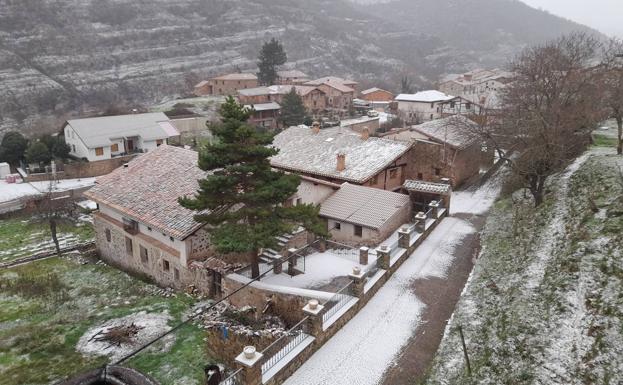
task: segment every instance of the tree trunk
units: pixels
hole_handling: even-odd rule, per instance
[[[617,154],[619,155],[623,154],[623,116],[616,118],[618,128],[617,143]]]
[[[529,189],[534,199],[535,207],[539,207],[543,203],[544,197],[544,188],[546,177],[537,175],[533,175],[529,177],[530,185]]]
[[[251,267],[252,279],[254,279],[258,278],[258,281],[260,276],[259,263],[260,260],[259,255],[259,250],[254,250],[251,255]]]
[[[55,245],[56,252],[59,257],[61,256],[61,251],[59,243],[57,236],[57,226],[56,219],[54,218],[49,218],[49,223],[52,239]]]

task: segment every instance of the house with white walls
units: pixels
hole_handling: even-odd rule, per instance
[[[65,141],[70,146],[70,155],[79,158],[84,158],[91,162],[134,153],[145,153],[167,143],[168,138],[180,135],[165,113],[157,113],[146,113],[98,117],[68,120],[63,127]]]

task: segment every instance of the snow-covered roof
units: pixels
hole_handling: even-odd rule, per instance
[[[256,111],[262,111],[277,110],[281,108],[279,104],[275,102],[271,102],[267,103],[262,103],[245,105],[246,108],[251,108],[255,110]]]
[[[478,125],[468,118],[462,115],[454,115],[446,118],[434,120],[418,125],[411,126],[409,130],[414,131],[426,136],[433,141],[447,144],[456,149],[463,149],[468,147],[478,141],[478,137],[476,133]]]
[[[384,92],[391,94],[393,94],[392,93],[386,90],[377,87],[373,87],[368,89],[367,89],[360,92],[362,95],[366,95],[371,93],[379,91]]]
[[[344,183],[341,188],[322,203],[320,209],[320,216],[340,221],[375,229],[379,229],[389,220],[397,214],[408,208],[410,200],[408,195],[396,193],[375,188],[360,186]]]
[[[448,101],[455,98],[456,96],[448,95],[440,91],[434,90],[424,91],[418,92],[414,94],[401,94],[396,97],[395,100],[400,101],[421,102],[432,103],[430,102]]]
[[[210,81],[204,80],[202,81],[201,81],[194,86],[196,88],[202,87],[210,83],[208,82]]]
[[[172,146],[163,145],[130,161],[126,167],[120,167],[109,174],[97,178],[95,186],[83,195],[101,204],[107,205],[121,212],[130,218],[145,224],[178,239],[183,239],[190,235],[202,225],[194,220],[195,211],[184,208],[178,202],[178,198],[184,196],[193,196],[199,188],[198,180],[206,177],[207,173],[198,167],[198,153],[194,151]]]
[[[67,123],[72,128],[82,141],[89,148],[94,148],[108,146],[112,144],[111,139],[139,136],[145,140],[151,140],[164,139],[174,135],[169,135],[170,127],[170,120],[164,113],[160,112],[152,113],[121,115],[68,120]]]
[[[340,124],[341,127],[348,127],[357,124],[365,123],[370,122],[380,121],[380,116],[374,117],[362,116],[364,117],[350,119],[346,119],[341,121]]]
[[[289,93],[294,87],[298,95],[304,96],[317,89],[315,86],[286,85],[285,85],[274,85],[266,87],[258,87],[238,90],[239,95],[246,96],[278,95],[283,95]],[[317,90],[321,92],[321,90]]]
[[[339,77],[333,76],[326,76],[328,77],[324,77],[313,80],[308,82],[312,85],[319,85],[325,83],[340,83],[348,86],[351,85],[355,85],[359,84],[356,81],[345,79]]]
[[[232,74],[227,74],[212,78],[214,79],[212,80],[257,80],[257,76],[255,74],[251,73],[230,73]]]
[[[400,142],[379,138],[371,137],[366,140],[362,139],[360,134],[346,128],[338,127],[323,129],[318,133],[314,133],[311,128],[302,125],[297,127],[291,127],[283,131],[276,136],[273,145],[281,151],[271,158],[271,163],[274,167],[297,172],[342,180],[354,183],[362,183],[368,180],[387,167],[410,149],[411,143]],[[344,154],[346,166],[341,172],[337,170],[337,154]]]
[[[447,194],[450,192],[451,186],[448,184],[431,182],[419,180],[406,180],[403,185],[406,190],[411,191],[430,193],[439,194]]]
[[[277,73],[278,77],[283,78],[309,78],[306,74],[301,71],[297,70],[284,70],[282,71],[277,71]]]

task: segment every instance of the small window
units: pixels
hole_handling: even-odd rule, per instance
[[[111,233],[110,229],[106,229],[105,232],[105,234],[107,242],[111,242]]]
[[[354,235],[358,237],[362,237],[362,226],[355,225],[354,228]]]
[[[435,168],[434,171],[436,176],[439,176],[441,173],[441,169],[439,168]]]
[[[467,110],[470,110],[471,108],[471,103],[466,103],[465,107],[466,107]]]
[[[141,245],[140,248],[140,254],[141,262],[146,263],[148,262],[148,249]]]
[[[399,170],[395,169],[391,169],[389,175],[390,179],[394,179],[397,178],[398,173],[397,171]]]
[[[147,227],[148,231],[152,231],[152,228],[151,227]]]
[[[116,143],[111,146],[111,152],[118,152],[119,150],[119,145]]]
[[[423,175],[422,173],[418,173],[417,175],[417,179],[422,180],[423,180]]]
[[[97,147],[99,148],[95,148],[95,155],[98,156],[102,156],[104,153],[104,151],[102,147]]]
[[[432,113],[430,116],[430,120],[433,120],[434,119],[434,115]]]
[[[132,256],[133,254],[133,243],[131,238],[127,237],[125,238],[126,250],[127,255]]]
[[[163,260],[163,270],[166,271],[170,271],[170,265],[169,261],[165,260]]]
[[[174,270],[174,276],[175,280],[179,280],[180,278],[180,273],[178,269],[176,267]]]
[[[335,222],[334,228],[337,230],[341,230],[341,223],[339,222]]]
[[[171,242],[174,242],[174,239],[171,235],[169,238]]]
[[[75,145],[72,145],[73,152],[76,153],[76,149]]]
[[[434,107],[434,103],[431,103],[431,104],[430,108],[433,109]]]

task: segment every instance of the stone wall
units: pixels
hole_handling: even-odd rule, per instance
[[[112,171],[133,159],[138,155],[135,154],[98,161],[88,162],[75,162],[64,164],[62,165],[63,171],[57,172],[57,178],[62,179],[73,179],[93,177],[104,175],[111,173]],[[45,181],[50,179],[50,174],[46,173],[38,173],[36,174],[30,174],[25,177],[25,181],[30,182]]]
[[[236,367],[235,357],[242,352],[245,346],[254,346],[260,351],[264,349],[277,339],[268,333],[237,333],[229,332],[226,339],[221,329],[213,328],[206,330],[206,343],[208,356],[221,363],[224,363],[227,367],[232,368]]]

